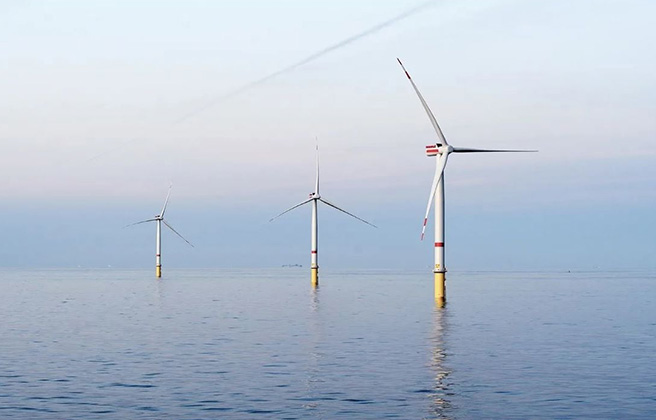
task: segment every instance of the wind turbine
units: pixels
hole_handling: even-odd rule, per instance
[[[193,247],[195,247],[171,226],[164,218],[165,211],[166,211],[171,192],[172,184],[170,186],[161,212],[153,218],[134,223],[124,227],[128,227],[149,222],[156,222],[156,277],[161,278],[161,241],[162,223],[188,244]]]
[[[324,199],[319,192],[319,162],[318,145],[316,148],[316,179],[314,192],[310,193],[308,199],[286,210],[268,221],[270,222],[298,207],[302,206],[308,203],[312,203],[311,242],[311,283],[313,287],[318,287],[318,281],[318,202],[320,201],[327,205],[356,219],[366,224],[376,228],[378,227],[344,210]]]
[[[398,61],[410,82],[430,120],[438,139],[437,143],[426,146],[426,153],[428,157],[437,156],[435,174],[431,188],[421,234],[421,240],[423,240],[431,205],[434,200],[435,214],[435,244],[434,252],[435,264],[433,269],[435,281],[435,300],[441,306],[446,302],[445,288],[445,250],[444,245],[445,231],[444,227],[445,223],[444,172],[450,153],[476,153],[499,152],[537,152],[537,150],[512,150],[490,149],[480,149],[457,147],[450,145],[447,141],[435,117],[409,74],[398,57]]]

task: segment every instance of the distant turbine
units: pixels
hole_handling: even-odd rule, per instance
[[[319,164],[318,145],[316,151],[316,179],[314,192],[310,193],[309,198],[306,200],[288,209],[271,219],[270,222],[296,208],[312,202],[312,215],[311,258],[311,283],[313,287],[318,287],[318,232],[318,203],[319,201],[360,221],[373,227],[378,227],[342,209],[322,198],[319,192]]]
[[[161,278],[161,226],[162,222],[165,225],[178,236],[191,246],[195,247],[179,233],[164,219],[164,215],[166,210],[171,192],[172,184],[169,188],[168,193],[166,197],[164,205],[160,214],[156,215],[154,218],[138,222],[125,226],[126,227],[132,226],[153,221],[157,222],[156,229],[156,277]]]
[[[454,153],[506,152],[537,152],[537,150],[515,150],[481,149],[454,147],[448,144],[437,121],[423,97],[398,57],[398,61],[415,91],[432,124],[438,138],[438,143],[426,146],[427,156],[439,156],[436,162],[436,169],[429,197],[421,234],[421,239],[423,240],[431,205],[434,199],[435,213],[435,263],[434,267],[435,287],[435,299],[440,306],[446,302],[445,289],[445,277],[446,269],[445,265],[444,232],[444,214],[444,188],[443,175],[449,154]]]

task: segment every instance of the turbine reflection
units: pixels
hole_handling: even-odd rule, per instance
[[[448,353],[446,336],[448,332],[448,311],[446,307],[435,306],[433,317],[433,329],[431,337],[431,348],[432,352],[430,365],[435,378],[434,387],[434,391],[432,395],[431,413],[430,418],[437,419],[451,419],[450,414],[452,406],[448,399],[450,394],[448,378],[451,372],[446,364],[447,355]]]
[[[324,380],[321,371],[321,366],[323,355],[320,346],[323,339],[323,324],[321,318],[319,294],[319,290],[318,286],[311,289],[309,306],[310,312],[308,328],[311,335],[307,342],[307,354],[308,356],[306,368],[305,389],[305,395],[303,407],[311,411],[313,417],[323,418],[323,407],[320,405],[321,399],[319,398]]]

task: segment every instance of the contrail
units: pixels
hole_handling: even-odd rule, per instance
[[[252,88],[260,85],[282,74],[292,71],[297,68],[316,60],[323,56],[375,33],[421,11],[435,4],[437,0],[431,0],[412,8],[390,19],[376,25],[364,31],[349,37],[337,43],[316,52],[299,61],[252,82],[246,84],[209,101],[205,104],[182,117],[174,122],[174,124],[180,123],[204,111],[222,101],[235,96]]]
[[[90,158],[86,160],[86,162],[90,162],[94,161],[123,148],[135,142],[140,141],[140,139],[130,139],[123,142],[118,145],[116,145],[112,148],[101,153],[97,154]]]
[[[173,121],[172,125],[177,125],[225,100],[238,95],[248,90],[265,83],[274,78],[318,59],[323,56],[382,30],[427,8],[435,5],[438,0],[429,0],[403,12],[394,17],[360,32],[332,45],[322,49],[306,57],[299,61],[285,67],[259,79],[244,85],[208,101],[207,103],[192,111],[177,120]],[[140,140],[138,139],[131,139],[104,152],[96,155],[87,160],[88,162],[93,161],[114,152]]]

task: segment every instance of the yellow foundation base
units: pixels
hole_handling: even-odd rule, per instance
[[[445,278],[445,272],[435,272],[434,275],[435,303],[440,307],[442,307],[445,305],[446,301]]]
[[[312,287],[318,287],[318,268],[311,268],[311,281]]]
[[[160,278],[161,276],[161,266],[156,266],[156,277]]]

